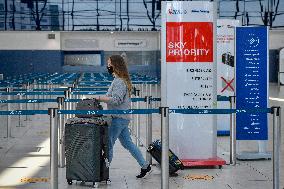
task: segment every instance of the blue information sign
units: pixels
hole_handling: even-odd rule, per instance
[[[237,27],[236,31],[236,109],[267,108],[268,104],[268,31],[267,27]],[[236,134],[237,140],[268,140],[268,117],[266,113],[249,113],[247,114],[236,114],[236,127],[237,129]]]

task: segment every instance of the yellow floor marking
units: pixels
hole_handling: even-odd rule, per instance
[[[214,176],[204,175],[200,174],[202,175],[188,175],[183,177],[184,179],[189,180],[213,180],[214,178]]]
[[[49,182],[50,179],[48,178],[43,178],[45,177],[39,178],[35,178],[37,177],[33,178],[22,178],[20,182],[23,183],[32,183],[45,182]]]

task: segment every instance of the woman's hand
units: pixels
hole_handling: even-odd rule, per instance
[[[110,99],[110,97],[104,96],[98,96],[94,98],[100,102],[108,102]]]
[[[100,96],[96,96],[94,99],[100,102]]]

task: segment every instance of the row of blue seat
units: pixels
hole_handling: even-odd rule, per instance
[[[93,87],[94,85],[103,86],[109,86],[111,82],[114,79],[108,74],[96,73],[90,74],[92,73],[81,73],[83,74],[75,73],[55,73],[51,74],[43,73],[36,74],[32,73],[34,74],[28,74],[21,76],[10,78],[0,81],[0,87],[22,87],[23,85],[32,84],[56,84],[71,85],[75,83],[78,85],[86,87]],[[131,74],[131,79],[132,77],[133,84],[158,84],[159,82],[157,78],[149,76],[136,74]]]

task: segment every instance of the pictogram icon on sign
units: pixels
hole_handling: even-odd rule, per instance
[[[223,92],[227,89],[228,90],[234,91],[234,89],[232,85],[234,80],[234,78],[230,80],[227,80],[223,77],[220,78],[224,81],[222,83],[226,84],[225,85],[225,87],[220,91]]]
[[[251,34],[253,33],[250,34],[248,35],[252,37],[249,39],[248,40],[250,47],[254,47],[253,48],[258,46],[260,42],[260,40],[258,36],[255,36],[255,34]]]

